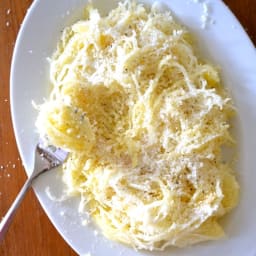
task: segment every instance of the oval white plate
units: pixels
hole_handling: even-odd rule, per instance
[[[209,242],[183,249],[170,248],[164,252],[154,253],[154,255],[188,255],[192,256],[215,255],[249,256],[256,255],[256,223],[255,219],[256,213],[256,190],[255,186],[256,176],[254,154],[256,150],[256,54],[255,49],[240,24],[224,4],[219,0],[208,1],[209,13],[209,18],[206,29],[202,29],[203,1],[183,0],[161,0],[173,10],[175,16],[191,30],[197,37],[199,45],[204,53],[205,57],[222,68],[223,82],[230,90],[234,98],[238,111],[238,121],[236,127],[239,149],[239,158],[237,171],[241,188],[241,200],[239,206],[224,220],[224,224],[228,239],[214,242]],[[37,113],[32,107],[31,100],[41,104],[43,97],[47,97],[49,85],[47,57],[52,55],[63,28],[78,20],[87,1],[83,0],[35,0],[27,14],[18,36],[13,57],[11,73],[11,105],[13,122],[16,138],[21,156],[28,175],[33,165],[33,157],[34,147],[38,139],[34,125]],[[65,240],[80,254],[84,254],[88,252],[95,256],[112,255],[153,255],[153,253],[139,252],[107,240],[94,232],[95,228],[92,224],[84,227],[81,223],[82,217],[77,214],[78,199],[71,199],[60,202],[50,200],[47,192],[56,197],[60,197],[63,186],[58,172],[49,172],[37,180],[34,187],[39,200],[53,223]],[[116,0],[107,1],[95,0],[95,4],[103,13],[116,6]],[[148,0],[143,2],[153,2]]]

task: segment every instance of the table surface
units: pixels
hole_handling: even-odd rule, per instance
[[[32,0],[0,0],[0,96],[0,218],[3,216],[16,196],[26,179],[26,175],[19,157],[13,132],[11,120],[9,98],[9,85],[10,65],[16,37],[21,23]],[[26,196],[18,211],[6,237],[0,247],[0,255],[4,256],[21,255],[19,256],[28,255],[77,255],[60,236],[49,220],[41,207],[32,190],[30,190]],[[256,28],[255,24],[256,20],[256,7],[255,0],[224,0],[242,24],[256,46]]]

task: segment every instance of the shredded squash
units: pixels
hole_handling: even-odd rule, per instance
[[[47,137],[50,143],[68,150],[70,155],[63,168],[63,178],[70,195],[81,195],[80,211],[88,211],[106,237],[132,246],[137,249],[161,250],[170,245],[180,247],[206,240],[218,239],[225,234],[218,222],[219,218],[236,206],[238,201],[239,187],[229,164],[223,162],[221,147],[235,144],[229,130],[229,119],[235,113],[231,98],[221,84],[217,69],[197,56],[192,38],[186,28],[176,22],[170,12],[160,12],[153,6],[149,9],[133,1],[123,1],[106,16],[102,17],[91,4],[87,7],[84,19],[65,29],[57,48],[50,61],[50,79],[53,86],[50,96],[39,108],[39,114],[36,124],[40,134]]]

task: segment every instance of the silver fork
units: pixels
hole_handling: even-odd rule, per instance
[[[2,242],[7,231],[13,219],[14,215],[26,193],[31,186],[34,180],[43,173],[56,167],[60,166],[67,159],[68,153],[62,149],[51,146],[45,146],[41,140],[37,145],[35,151],[35,156],[34,167],[33,171],[26,181],[18,195],[11,206],[6,214],[3,218],[0,224],[0,243]]]

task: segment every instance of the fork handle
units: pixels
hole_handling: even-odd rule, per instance
[[[33,179],[33,177],[31,177],[27,179],[27,180],[20,191],[18,195],[14,201],[6,214],[3,218],[0,224],[0,244],[2,242],[9,227],[12,222],[14,216],[16,212],[26,193],[31,186]]]

